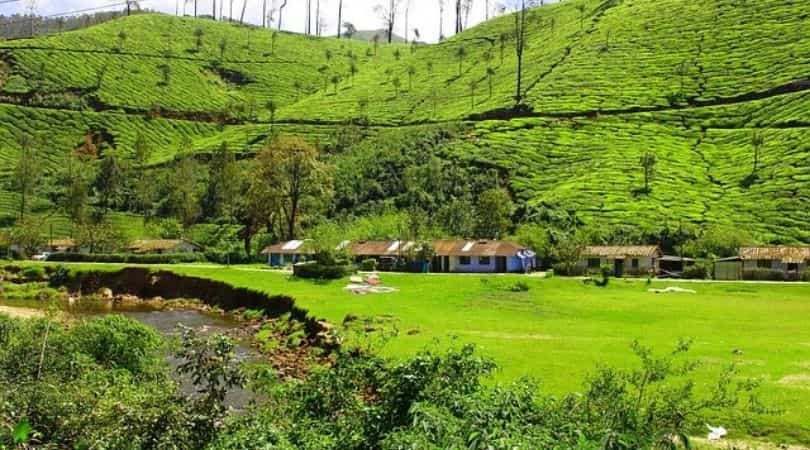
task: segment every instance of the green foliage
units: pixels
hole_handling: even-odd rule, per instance
[[[22,269],[21,274],[25,279],[35,281],[40,281],[45,279],[45,269],[40,266],[27,266]]]
[[[742,275],[744,280],[765,281],[783,281],[787,280],[785,270],[773,269],[755,268],[757,269],[744,269]]]
[[[710,267],[708,265],[701,262],[699,262],[690,266],[686,266],[683,271],[682,277],[686,279],[697,279],[704,280],[710,277],[711,271]]]
[[[377,266],[377,260],[375,259],[366,259],[361,262],[360,266],[360,270],[365,271],[375,271]]]
[[[178,253],[156,254],[113,254],[95,253],[91,254],[77,253],[54,253],[49,257],[49,261],[60,262],[81,262],[104,263],[123,263],[146,264],[171,264],[186,263],[203,262],[207,261],[205,255],[198,253]]]
[[[295,277],[306,279],[326,280],[343,278],[351,271],[350,267],[343,264],[324,264],[316,262],[307,263],[297,264],[293,266],[293,272]]]

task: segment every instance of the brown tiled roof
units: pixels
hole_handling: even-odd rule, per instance
[[[661,250],[656,246],[589,246],[583,251],[583,256],[594,256],[614,258],[617,257],[649,257],[662,256]]]
[[[437,256],[503,256],[505,257],[514,256],[520,251],[527,248],[511,241],[487,240],[440,240],[433,243],[435,251]]]
[[[265,248],[261,253],[264,254],[281,254],[285,255],[304,254],[314,254],[312,246],[308,245],[307,246],[308,240],[298,240],[294,241],[285,241],[274,244]]]
[[[744,247],[740,249],[740,257],[744,260],[780,260],[786,263],[801,263],[805,261],[810,261],[810,247],[790,247],[781,246],[777,247]]]
[[[348,247],[351,254],[358,256],[396,256],[402,254],[407,254],[416,244],[410,241],[402,241],[401,245],[398,245],[399,241],[358,241],[350,243]]]
[[[158,239],[154,240],[135,240],[129,247],[129,249],[135,252],[145,252],[169,250],[173,250],[184,243],[188,243],[196,247],[196,245],[184,240],[164,239]]]

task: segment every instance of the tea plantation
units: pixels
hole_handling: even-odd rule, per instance
[[[743,4],[726,0],[571,0],[534,9],[529,13],[522,85],[523,108],[514,109],[517,66],[513,15],[496,18],[435,45],[378,44],[346,39],[318,38],[199,19],[143,14],[60,35],[0,42],[0,213],[5,227],[13,220],[17,195],[9,192],[20,148],[15,138],[20,131],[35,134],[45,174],[53,172],[70,152],[87,141],[102,142],[120,158],[130,158],[139,133],[155,151],[149,162],[158,165],[186,153],[208,154],[224,142],[247,157],[258,150],[272,133],[295,133],[321,145],[336,143],[349,122],[360,124],[362,137],[432,123],[462,128],[462,136],[442,148],[442,155],[472,165],[497,169],[525,216],[551,211],[574,215],[583,223],[627,224],[646,229],[668,224],[725,225],[750,229],[762,243],[810,243],[810,62],[809,3],[792,0],[764,0]],[[649,192],[643,191],[643,173],[639,162],[642,152],[655,152],[658,161]],[[48,199],[39,199],[38,212],[58,216]],[[762,136],[755,178],[753,135]]]

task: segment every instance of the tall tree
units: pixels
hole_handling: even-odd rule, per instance
[[[148,162],[151,156],[151,150],[143,134],[139,133],[136,138],[134,149],[133,161],[134,179],[134,202],[137,208],[142,214],[144,222],[148,220],[150,208],[151,208],[153,189],[153,184],[148,175],[147,170]]]
[[[462,29],[462,4],[464,0],[455,0],[455,34],[461,33]]]
[[[536,0],[516,0],[514,5],[517,10],[514,16],[514,25],[515,47],[517,62],[516,83],[515,104],[519,106],[523,101],[523,92],[522,88],[523,74],[523,59],[526,41],[526,33],[528,25],[528,9],[536,4]]]
[[[175,165],[174,170],[170,170],[165,173],[165,178],[163,182],[168,191],[165,206],[168,212],[172,214],[187,228],[195,223],[200,214],[200,196],[198,185],[197,175],[199,172],[199,167],[195,160],[191,157],[186,156],[179,160]]]
[[[443,24],[445,4],[446,0],[438,0],[439,12],[439,41],[444,41]]]
[[[229,150],[227,143],[223,142],[213,156],[209,166],[209,173],[208,184],[204,204],[204,215],[211,218],[222,218],[229,224],[235,216],[236,203],[240,187],[237,181],[240,177],[238,166],[233,152]]]
[[[40,164],[34,149],[37,140],[34,136],[21,132],[16,135],[16,140],[20,150],[20,154],[14,172],[13,188],[20,194],[20,201],[19,218],[24,219],[26,211],[28,198],[34,194],[40,175]]]
[[[96,198],[97,209],[96,213],[98,217],[103,217],[119,203],[123,194],[124,182],[125,180],[123,170],[116,157],[112,154],[107,154],[102,158],[97,175],[93,183],[93,187]]]
[[[284,8],[287,6],[288,0],[283,0],[281,4],[278,9],[278,28],[279,32],[282,28],[282,16]]]
[[[411,2],[411,0],[402,0],[405,2],[404,7],[404,38],[407,44],[409,38],[409,13]]]
[[[74,155],[69,155],[66,160],[59,178],[59,182],[63,189],[60,194],[58,203],[70,220],[72,225],[80,224],[85,221],[87,204],[89,196],[88,187],[88,168],[82,159]]]
[[[379,4],[375,6],[374,10],[382,20],[386,30],[388,43],[392,42],[393,33],[396,22],[399,7],[402,0],[388,0],[386,5]]]
[[[459,64],[458,69],[458,74],[459,78],[462,74],[464,57],[465,58],[467,54],[466,48],[462,46],[459,46],[456,51],[455,55],[458,59]]]
[[[649,183],[653,178],[655,174],[655,167],[657,163],[657,155],[653,152],[649,151],[645,151],[640,158],[640,164],[643,170],[644,180],[644,193],[650,193]]]
[[[514,207],[508,192],[506,190],[498,188],[494,188],[484,191],[479,195],[476,210],[477,219],[475,227],[476,237],[481,238],[498,238],[507,233],[511,224],[511,218]]]
[[[318,159],[318,150],[299,136],[281,136],[272,141],[257,157],[254,178],[264,185],[255,189],[261,191],[266,198],[264,202],[277,211],[284,223],[283,236],[287,239],[295,238],[301,216],[312,211],[321,206],[331,192],[332,181],[325,164]]]
[[[343,25],[342,16],[343,4],[343,0],[339,0],[338,5],[337,27],[337,38],[340,39],[341,37],[341,28]]]

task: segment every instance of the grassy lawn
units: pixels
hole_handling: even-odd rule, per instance
[[[770,440],[793,440],[810,443],[810,328],[806,319],[810,316],[810,285],[770,285],[707,283],[681,283],[683,287],[696,290],[697,294],[678,293],[652,294],[644,282],[615,280],[606,288],[597,288],[572,279],[543,279],[507,276],[411,275],[387,274],[382,277],[387,285],[401,289],[397,294],[358,296],[343,291],[344,280],[323,284],[290,280],[286,274],[253,270],[177,267],[177,272],[219,280],[272,293],[291,295],[314,315],[339,324],[348,313],[364,316],[395,315],[400,334],[382,350],[389,355],[410,354],[440,339],[442,345],[449,345],[456,336],[461,342],[474,342],[501,365],[496,379],[504,382],[526,375],[540,379],[542,388],[557,394],[577,390],[584,376],[600,363],[627,368],[636,362],[628,346],[636,339],[660,352],[669,351],[681,337],[695,340],[691,356],[704,364],[695,377],[704,388],[726,364],[737,362],[742,376],[761,378],[763,398],[769,405],[785,410],[784,414],[768,417],[756,425],[753,434],[767,435]],[[517,293],[507,290],[519,279],[528,282],[530,291]],[[654,287],[675,286],[679,283],[656,281]],[[726,423],[733,433],[736,424]]]

